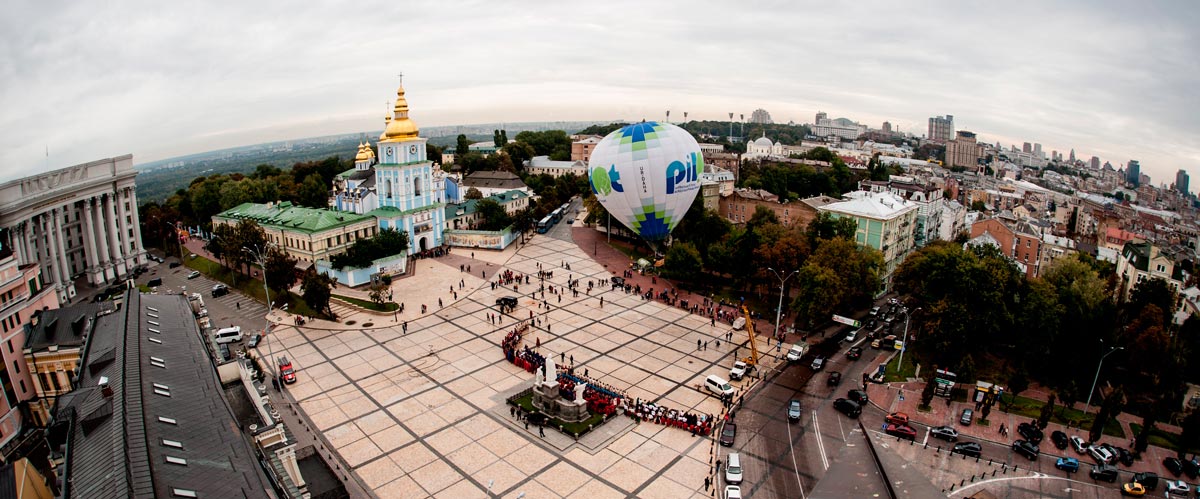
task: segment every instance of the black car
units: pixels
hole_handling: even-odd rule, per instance
[[[1025,440],[1015,440],[1012,445],[1012,449],[1013,451],[1026,457],[1030,460],[1036,460],[1040,452],[1040,451],[1037,445]]]
[[[169,268],[173,269],[181,266],[181,263],[176,261],[169,263]]]
[[[624,286],[625,282],[624,278],[615,276],[610,278],[610,283],[614,289],[618,287]]]
[[[1064,432],[1056,430],[1050,436],[1051,440],[1056,448],[1060,450],[1065,450],[1068,446],[1068,437]]]
[[[1182,469],[1184,474],[1193,479],[1197,478],[1198,474],[1200,471],[1200,462],[1198,462],[1194,456],[1192,460],[1182,460]]]
[[[827,381],[827,385],[831,386],[835,386],[839,384],[842,376],[840,372],[835,371],[831,372]]]
[[[1175,457],[1168,457],[1163,460],[1163,466],[1176,477],[1179,477],[1183,472],[1183,466],[1182,461]]]
[[[849,359],[856,360],[860,358],[862,354],[863,350],[861,347],[852,347],[847,351],[846,355]]]
[[[847,396],[850,400],[860,405],[865,405],[869,400],[867,392],[864,390],[849,390]]]
[[[977,458],[981,456],[982,448],[980,444],[976,442],[961,442],[954,445],[950,452],[953,454],[961,454],[970,457],[975,457]]]
[[[506,296],[495,299],[495,303],[497,306],[506,307],[511,309],[516,307],[518,303],[518,298],[511,296]]]
[[[857,418],[861,413],[861,406],[854,401],[842,398],[839,398],[834,401],[833,406],[836,410],[851,418]]]
[[[1134,458],[1132,453],[1128,450],[1124,448],[1120,447],[1116,447],[1115,449],[1118,457],[1118,461],[1124,465],[1128,467],[1134,465]]]
[[[733,446],[736,436],[737,428],[736,424],[730,423],[725,423],[722,430],[719,441],[722,446]]]
[[[1139,473],[1135,473],[1133,477],[1132,482],[1140,483],[1142,485],[1149,491],[1153,491],[1157,489],[1159,478],[1154,472],[1141,472]]]
[[[1033,424],[1029,423],[1022,423],[1018,425],[1017,431],[1023,438],[1034,444],[1039,444],[1043,438],[1043,432]]]
[[[1106,481],[1114,484],[1118,476],[1118,469],[1114,466],[1105,464],[1103,465],[1094,465],[1092,469],[1089,472],[1089,476],[1094,479]]]
[[[798,422],[801,417],[801,405],[799,400],[793,399],[789,401],[787,413],[789,422]]]

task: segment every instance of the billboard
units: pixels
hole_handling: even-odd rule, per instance
[[[833,315],[832,320],[839,323],[854,327],[861,327],[860,321],[838,315]]]

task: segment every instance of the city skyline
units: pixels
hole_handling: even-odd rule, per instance
[[[1038,11],[996,12],[983,22],[969,8],[950,4],[923,12],[870,2],[824,13],[815,5],[778,4],[731,10],[721,4],[637,6],[642,18],[628,16],[632,4],[585,10],[570,6],[461,4],[454,7],[371,5],[352,12],[336,6],[277,9],[267,6],[173,6],[129,4],[99,11],[86,4],[51,9],[41,5],[20,6],[6,21],[0,43],[11,56],[2,66],[4,153],[3,179],[130,152],[140,162],[266,141],[382,129],[385,106],[402,71],[419,126],[515,121],[661,119],[669,108],[673,119],[723,120],[763,107],[776,122],[809,123],[817,110],[877,127],[887,120],[898,130],[923,135],[929,117],[953,113],[956,129],[975,131],[982,141],[1007,146],[1038,141],[1046,152],[1075,149],[1082,158],[1096,155],[1118,166],[1135,158],[1158,185],[1200,160],[1199,123],[1190,111],[1188,88],[1200,71],[1187,54],[1196,41],[1197,7],[1181,2],[1143,6],[1072,4],[1033,7]]]

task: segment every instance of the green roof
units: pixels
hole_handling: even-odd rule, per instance
[[[427,210],[436,209],[444,205],[444,203],[436,203],[409,210],[401,210],[398,208],[391,206],[384,206],[367,212],[365,215],[380,218],[393,218]]]
[[[213,219],[244,220],[252,220],[264,227],[311,233],[316,233],[369,220],[373,217],[347,212],[296,206],[289,202],[281,202],[272,205],[253,203],[245,203],[215,215]]]
[[[336,178],[344,178],[348,177],[358,170],[356,168],[352,168],[347,170],[336,175]]]

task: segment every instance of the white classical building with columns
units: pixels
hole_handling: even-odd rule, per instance
[[[40,263],[43,282],[55,287],[61,303],[69,303],[76,294],[75,279],[85,276],[90,285],[98,286],[126,277],[138,265],[146,261],[146,253],[142,244],[137,207],[135,176],[131,154],[68,167],[0,184],[0,227],[9,229],[10,241],[0,241],[0,244],[11,244],[19,263]]]

